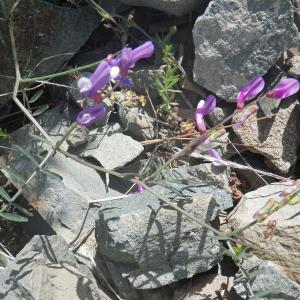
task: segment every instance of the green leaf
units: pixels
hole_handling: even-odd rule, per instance
[[[11,202],[11,198],[4,188],[1,186],[0,187],[0,196],[9,202]]]
[[[28,222],[28,218],[26,217],[11,213],[1,213],[0,211],[0,217],[1,217],[7,220],[17,222]]]
[[[11,176],[14,177],[21,182],[25,184],[26,180],[24,177],[14,170],[5,166],[1,166],[1,170],[2,169],[6,172]]]
[[[63,177],[58,174],[47,169],[41,169],[41,172],[45,174],[58,179],[63,180]]]
[[[14,148],[24,154],[30,161],[37,166],[39,166],[39,164],[35,157],[31,154],[28,150],[24,149],[21,147],[15,144],[14,146],[13,144],[13,148]]]
[[[42,96],[44,92],[43,90],[40,90],[34,94],[29,101],[30,104],[35,102]]]
[[[7,130],[4,130],[0,128],[0,137],[6,138],[8,135],[6,131]]]
[[[35,116],[35,117],[40,115],[44,113],[44,112],[48,110],[49,106],[48,104],[44,105],[43,105],[38,108],[38,109],[33,112],[33,116]]]

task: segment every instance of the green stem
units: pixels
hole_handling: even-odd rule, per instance
[[[96,66],[104,60],[101,60],[87,65],[86,65],[75,68],[69,70],[56,73],[48,75],[37,77],[28,78],[22,79],[19,81],[22,83],[27,83],[34,82],[42,80],[51,79],[57,77],[63,76],[74,73],[75,72],[88,69],[93,67]]]
[[[76,129],[77,125],[77,123],[75,122],[73,123],[72,123],[70,127],[69,127],[67,131],[61,139],[62,140],[58,141],[54,147],[54,150],[58,150],[59,148],[62,144],[68,137],[72,132],[72,131]]]

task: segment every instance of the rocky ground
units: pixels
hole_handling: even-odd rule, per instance
[[[281,101],[268,98],[265,92],[257,100],[258,109],[239,127],[234,125],[241,117],[236,113],[236,96],[240,89],[256,74],[264,77],[266,92],[274,88],[281,78],[300,78],[299,30],[300,26],[300,2],[296,0],[210,0],[146,0],[82,1],[4,0],[0,6],[0,236],[0,299],[121,299],[136,300],[267,299],[300,300],[300,229],[299,198],[289,199],[295,180],[299,178],[299,91]],[[128,73],[133,84],[128,88],[116,85],[113,80],[104,88],[101,101],[107,112],[106,116],[91,126],[78,126],[66,135],[84,105],[84,97],[77,87],[78,79],[94,71],[100,60],[128,45],[135,47],[151,39],[156,47],[153,56],[136,64]],[[202,132],[195,125],[195,110],[200,99],[204,99],[209,95],[216,95],[216,108],[205,116],[207,130],[222,127],[222,135],[173,160],[174,155]],[[220,165],[208,155],[211,148],[216,149],[224,162]],[[277,211],[273,208],[283,199],[288,199]],[[164,48],[173,45],[168,57]],[[19,67],[22,78],[15,77]]]

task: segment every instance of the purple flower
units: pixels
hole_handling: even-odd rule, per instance
[[[237,96],[237,108],[241,109],[242,108],[245,106],[244,102],[250,100],[258,95],[263,89],[265,85],[265,81],[264,80],[261,76],[257,75],[258,76],[253,77],[246,85],[241,88]]]
[[[94,72],[90,77],[91,78],[83,77],[82,77],[78,80],[77,85],[80,90],[81,94],[82,93],[87,97],[96,101],[100,101],[101,97],[100,91],[110,80],[111,75],[110,75],[112,67],[116,65],[117,61],[116,60],[109,57],[109,58],[101,62],[98,66]]]
[[[296,93],[299,91],[300,87],[299,81],[297,79],[289,78],[287,79],[282,79],[275,87],[273,91],[267,93],[267,97],[270,97],[276,99],[283,99],[295,94]]]
[[[208,149],[207,152],[208,155],[217,160],[222,160],[222,159],[219,153],[216,149],[210,148],[212,149]],[[214,165],[218,167],[220,166],[224,166],[224,164],[222,162],[214,161],[213,164]]]
[[[139,183],[138,178],[136,175],[135,179],[136,185],[136,189],[135,194],[142,193],[144,190],[141,184]]]
[[[97,121],[105,117],[106,115],[106,111],[105,107],[101,104],[96,104],[83,110],[77,115],[76,121],[78,125],[85,126],[89,126],[96,122]]]
[[[138,193],[142,193],[144,191],[142,185],[138,183],[136,186],[136,191],[137,195]]]
[[[197,106],[197,108],[195,114],[195,121],[198,129],[200,133],[204,133],[206,131],[206,127],[204,119],[204,116],[210,113],[215,109],[216,105],[216,99],[213,95],[209,95],[206,99],[204,102],[204,100],[200,100]]]
[[[154,46],[152,42],[150,41],[146,42],[140,46],[134,49],[128,48],[123,48],[120,54],[116,59],[117,63],[117,66],[119,69],[117,73],[115,67],[113,72],[115,79],[119,81],[121,86],[122,85],[131,85],[132,83],[126,79],[128,74],[128,70],[133,67],[135,66],[136,62],[140,60],[141,59],[148,58],[152,56],[154,51],[154,47]]]

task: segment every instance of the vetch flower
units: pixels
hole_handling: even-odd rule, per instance
[[[300,87],[299,81],[297,79],[291,78],[286,78],[288,79],[283,79],[276,85],[274,89],[266,94],[267,97],[270,97],[274,99],[283,99],[295,94],[299,91]]]
[[[264,80],[261,76],[257,75],[258,76],[253,77],[246,85],[241,88],[237,96],[237,108],[239,108],[240,109],[244,107],[245,103],[245,101],[248,101],[257,96],[263,89],[265,85],[265,81]]]
[[[209,95],[206,99],[204,102],[204,100],[200,100],[197,106],[197,108],[195,114],[195,121],[198,129],[200,133],[204,133],[206,131],[206,127],[204,119],[204,116],[210,113],[215,109],[216,105],[216,99],[213,95]]]
[[[101,98],[100,90],[110,81],[111,75],[111,70],[113,66],[117,63],[115,59],[112,59],[109,55],[108,59],[105,60],[100,63],[94,72],[89,78],[85,77],[82,77],[78,80],[77,85],[80,90],[80,92],[86,96],[87,97],[95,101],[99,101]]]
[[[222,160],[222,159],[219,153],[216,149],[210,148],[212,149],[208,149],[207,154],[211,157],[215,159],[216,161],[213,161],[213,165],[218,167],[223,166],[225,165],[221,162],[219,162],[216,160]]]
[[[118,80],[120,85],[129,86],[127,85],[132,86],[132,82],[128,77],[128,71],[129,69],[134,67],[137,62],[141,59],[143,59],[148,58],[152,56],[154,52],[154,46],[152,42],[148,41],[134,49],[130,48],[127,47],[122,49],[121,53],[116,58],[118,70],[118,76],[117,74],[117,70],[115,67],[114,73],[115,79]]]
[[[95,104],[94,106],[88,107],[80,112],[77,116],[76,121],[78,125],[85,126],[89,126],[106,116],[106,110],[103,104]]]
[[[136,185],[136,189],[135,194],[142,193],[144,190],[142,186],[138,181],[138,177],[136,175],[135,179]]]

